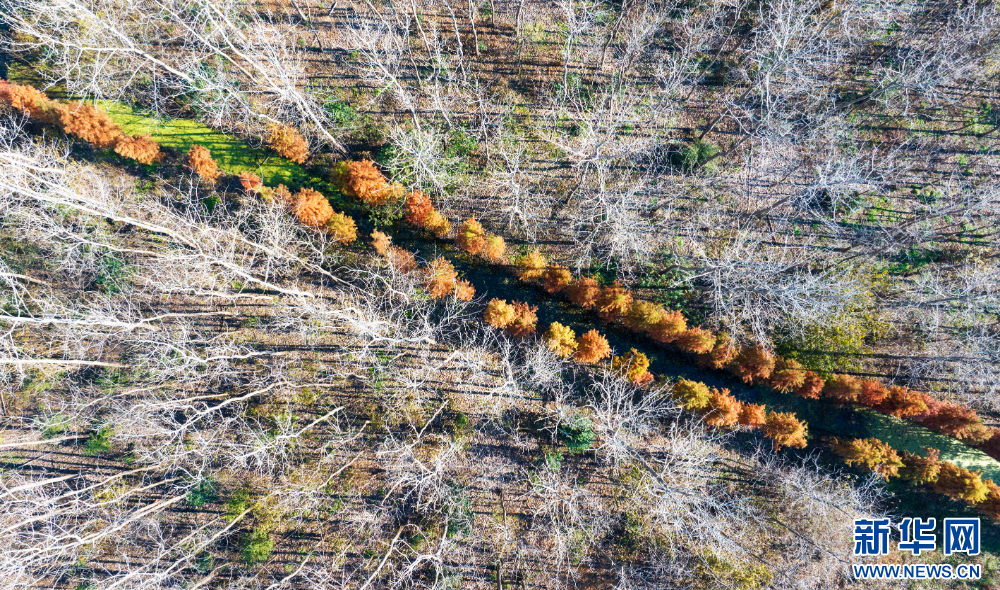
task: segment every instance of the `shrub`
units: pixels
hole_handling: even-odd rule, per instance
[[[474,255],[479,254],[485,246],[485,238],[486,232],[478,221],[474,218],[470,218],[458,226],[456,241],[458,245],[461,249],[469,254]]]
[[[401,186],[397,184],[390,185],[386,179],[370,160],[342,162],[333,167],[332,182],[345,194],[370,206],[381,206],[402,196],[403,190]]]
[[[253,194],[260,193],[263,187],[263,183],[261,178],[249,172],[241,172],[238,176],[243,190],[248,194]]]
[[[859,404],[873,408],[879,406],[888,394],[888,390],[883,384],[876,380],[870,379],[865,379],[861,381],[861,389],[857,400]]]
[[[664,312],[655,325],[649,331],[649,335],[658,342],[663,343],[668,343],[673,342],[682,334],[687,330],[686,320],[679,311],[672,311],[670,312]]]
[[[567,268],[557,264],[547,266],[542,276],[543,287],[548,293],[553,294],[563,290],[570,284],[572,277],[571,273]]]
[[[214,184],[221,174],[215,162],[211,157],[210,151],[203,146],[194,143],[191,147],[188,153],[188,165],[197,175],[207,182]],[[279,189],[284,187],[279,185]]]
[[[451,231],[451,222],[436,210],[431,212],[427,220],[424,225],[425,228],[439,238],[445,238]]]
[[[265,529],[261,528],[257,528],[247,535],[241,544],[240,555],[245,564],[249,566],[253,566],[265,562],[269,558],[275,547],[275,543],[269,532]]]
[[[765,435],[772,439],[775,450],[785,447],[798,448],[806,448],[807,425],[803,422],[797,420],[794,413],[770,412],[766,417],[765,426]]]
[[[349,244],[354,242],[357,238],[357,229],[354,219],[343,213],[333,212],[326,224],[327,231],[334,242],[341,244]]]
[[[609,357],[611,353],[611,349],[606,338],[595,329],[592,329],[582,335],[577,340],[577,349],[574,357],[578,362],[587,363],[595,363]]]
[[[936,482],[940,473],[941,465],[939,459],[940,450],[936,449],[924,448],[928,456],[924,457],[904,451],[902,460],[904,465],[899,471],[900,477],[904,478],[917,484],[932,484]]]
[[[32,87],[24,85],[12,84],[0,78],[0,102],[12,107],[31,117],[41,119],[46,119],[45,108],[50,102],[46,95]]]
[[[705,368],[722,369],[729,366],[732,361],[737,356],[738,350],[735,344],[727,333],[724,332],[717,335],[716,343],[711,353],[699,355],[696,359],[698,365]]]
[[[987,494],[985,499],[977,505],[977,509],[989,517],[995,520],[1000,520],[1000,487],[991,480],[985,480],[984,483],[987,488]]]
[[[710,331],[698,327],[687,329],[675,339],[674,343],[682,350],[689,353],[700,354],[704,354],[712,351],[716,338]]]
[[[210,478],[201,478],[198,482],[187,494],[187,500],[189,504],[195,507],[201,507],[214,502],[217,500],[217,493],[214,481]]]
[[[706,384],[682,378],[673,386],[673,398],[687,410],[702,410],[709,406],[711,399],[711,391]]]
[[[298,164],[303,164],[307,159],[309,155],[309,148],[308,144],[301,134],[289,125],[281,124],[283,125],[272,124],[269,133],[267,141],[270,147],[280,155]]]
[[[738,421],[740,425],[752,428],[760,428],[766,424],[766,410],[764,405],[760,404],[755,404],[743,403]]]
[[[458,281],[455,294],[456,300],[468,302],[472,300],[475,295],[475,288],[470,281],[462,279]]]
[[[122,135],[117,139],[114,147],[114,151],[121,156],[149,165],[158,162],[162,159],[163,155],[160,149],[160,144],[156,142],[148,135],[138,135],[134,136]]]
[[[570,284],[565,290],[565,294],[572,303],[583,308],[588,309],[592,308],[595,304],[600,292],[600,286],[595,278],[591,277],[581,277]]]
[[[543,336],[543,338],[548,346],[554,353],[563,358],[568,358],[575,352],[578,346],[575,333],[572,329],[557,322],[553,322]]]
[[[404,221],[411,225],[424,228],[434,210],[430,198],[419,190],[410,192],[406,197],[405,204],[406,212],[404,216]]]
[[[984,431],[981,418],[970,408],[955,403],[934,401],[930,396],[925,396],[924,400],[929,410],[916,418],[920,423],[936,431],[956,438],[977,440],[981,442],[987,439],[992,434]]]
[[[861,392],[861,382],[853,376],[840,374],[834,374],[826,383],[823,390],[823,396],[831,399],[840,403],[851,403],[856,401]]]
[[[515,263],[518,268],[518,275],[521,281],[531,281],[540,278],[547,264],[546,259],[537,248],[531,250],[526,254],[517,258]]]
[[[612,285],[603,287],[597,300],[596,307],[599,316],[604,320],[608,322],[612,322],[621,318],[628,310],[632,302],[632,295],[622,286],[616,281]]]
[[[495,328],[500,329],[505,328],[515,321],[516,315],[515,308],[504,300],[494,298],[488,303],[484,313],[484,319],[487,323]]]
[[[629,306],[623,318],[623,322],[630,330],[643,333],[652,331],[665,314],[665,310],[661,306],[654,303],[642,300],[633,300]]]
[[[377,253],[384,256],[386,256],[391,245],[391,237],[384,233],[376,230],[372,232],[371,237],[373,241],[372,244]]]
[[[519,302],[514,302],[515,317],[513,322],[507,326],[506,331],[511,335],[517,337],[524,337],[534,332],[537,324],[537,306],[531,306],[525,303]]]
[[[85,444],[85,448],[84,453],[88,455],[96,455],[111,451],[111,440],[112,430],[107,426],[103,426],[91,433]]]
[[[729,393],[731,392],[727,389],[719,390],[712,387],[710,397],[705,411],[704,420],[707,425],[718,428],[736,425],[739,421],[743,404]]]
[[[437,298],[441,298],[456,292],[458,279],[457,272],[449,261],[442,257],[438,257],[430,262],[424,270],[425,276],[424,283],[430,296]]]
[[[881,412],[900,418],[916,416],[929,410],[921,394],[902,386],[890,386],[886,396],[876,409]]]
[[[971,504],[979,503],[986,499],[989,490],[982,480],[979,472],[966,469],[949,462],[941,461],[937,480],[934,484],[934,489],[938,492],[953,498],[963,500]]]
[[[646,355],[633,348],[623,356],[617,356],[612,359],[612,372],[616,373],[623,378],[637,385],[643,385],[653,380],[653,375],[647,371],[651,361]]]
[[[742,347],[738,355],[731,361],[730,366],[735,374],[748,384],[764,382],[768,379],[775,365],[775,357],[760,345]]]
[[[806,377],[806,372],[800,363],[792,359],[776,358],[775,365],[769,380],[771,387],[783,393],[799,389],[804,384]]]
[[[581,416],[570,421],[564,422],[560,424],[557,431],[559,440],[566,445],[568,449],[574,452],[580,452],[591,448],[596,438],[593,428],[593,423],[587,418]]]
[[[324,226],[333,214],[333,210],[326,197],[317,191],[309,188],[303,188],[293,196],[292,210],[299,222],[305,225],[318,228]]]
[[[819,375],[812,371],[807,371],[804,376],[802,385],[795,390],[796,395],[808,399],[819,399],[822,391],[825,385],[825,382]]]
[[[506,244],[502,237],[495,235],[487,235],[485,239],[485,245],[482,253],[487,260],[494,263],[500,262],[504,257],[506,249]]]
[[[73,135],[100,148],[108,148],[114,146],[122,131],[120,127],[103,111],[91,105],[78,102],[59,106],[55,109],[60,127],[68,134]]]
[[[386,255],[393,269],[398,273],[406,274],[416,270],[417,265],[414,254],[402,248],[395,246],[390,246],[387,251]]]
[[[896,451],[887,444],[876,438],[869,438],[865,439],[854,439],[843,443],[834,438],[831,446],[832,450],[842,457],[850,465],[860,465],[888,480],[899,475],[899,471],[904,465]]]

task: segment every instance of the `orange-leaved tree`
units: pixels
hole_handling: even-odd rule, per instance
[[[861,381],[851,375],[835,374],[827,380],[823,390],[823,396],[834,400],[840,403],[851,403],[856,401],[861,392]]]
[[[575,333],[572,329],[557,322],[552,322],[548,329],[543,335],[543,337],[549,349],[562,358],[568,358],[575,352],[578,346]]]
[[[709,401],[704,411],[704,420],[707,425],[717,428],[733,426],[739,423],[739,419],[742,412],[742,403],[730,394],[728,389],[719,390],[713,387],[711,393]]]
[[[922,456],[904,451],[902,459],[904,466],[900,469],[899,473],[901,477],[917,484],[932,484],[937,481],[941,468],[941,464],[939,458],[940,454],[940,450],[925,447],[924,450],[927,456]]]
[[[520,280],[525,281],[531,281],[540,278],[545,269],[547,264],[546,259],[536,247],[523,255],[518,257],[515,261],[517,267]]]
[[[553,294],[564,290],[571,282],[572,276],[568,268],[557,264],[547,266],[542,276],[543,287],[548,293]]]
[[[876,438],[869,438],[865,439],[853,439],[842,442],[834,438],[831,444],[832,450],[842,457],[848,465],[860,465],[888,480],[899,475],[899,471],[904,465],[897,451],[884,442]]]
[[[395,184],[389,184],[384,176],[369,159],[360,161],[348,161],[337,163],[332,172],[332,180],[343,193],[370,206],[381,206],[402,196],[404,192],[402,186]]]
[[[630,304],[622,319],[623,323],[632,331],[644,333],[651,332],[664,316],[666,312],[663,307],[655,303],[643,300],[633,300]]]
[[[653,375],[647,371],[650,364],[650,359],[643,353],[633,348],[625,355],[613,357],[612,361],[611,370],[623,378],[637,385],[643,385],[648,383],[654,379]]]
[[[307,142],[299,132],[287,124],[272,124],[269,129],[269,133],[267,139],[269,146],[280,155],[299,164],[303,164],[307,159],[309,155],[309,147]]]
[[[825,385],[825,380],[816,373],[812,371],[807,371],[804,376],[803,383],[795,391],[796,395],[806,399],[820,399],[822,391]]]
[[[740,425],[751,428],[759,428],[766,425],[766,409],[764,405],[760,404],[743,403],[738,420]]]
[[[390,247],[392,238],[381,231],[376,230],[371,233],[372,244],[377,253],[383,256],[387,254]]]
[[[670,311],[663,314],[656,323],[649,331],[650,336],[659,343],[668,343],[673,342],[682,334],[687,330],[686,320],[679,311]]]
[[[769,379],[770,385],[775,389],[783,393],[796,390],[804,384],[806,376],[806,371],[799,362],[792,359],[777,358],[775,362],[775,366]]]
[[[484,319],[487,323],[495,328],[501,329],[505,328],[513,323],[517,315],[515,308],[504,300],[496,298],[492,298],[489,302],[484,312]]]
[[[423,227],[439,238],[445,238],[451,231],[451,222],[438,211],[434,210],[430,214]]]
[[[411,225],[423,228],[430,218],[434,209],[431,201],[429,197],[419,190],[411,191],[406,197],[404,221]]]
[[[299,222],[310,227],[321,228],[326,224],[333,214],[333,210],[327,198],[317,191],[309,188],[303,188],[294,195],[290,207]]]
[[[452,264],[446,259],[442,257],[438,257],[431,261],[424,270],[425,277],[423,282],[430,296],[437,298],[441,298],[455,293],[458,286],[458,277],[457,272]]]
[[[773,447],[777,450],[783,447],[806,448],[807,424],[796,419],[794,413],[771,412],[767,414],[764,427],[765,435],[772,439]]]
[[[494,264],[503,260],[506,250],[506,244],[502,237],[490,234],[486,236],[485,243],[482,254],[488,260]]]
[[[730,365],[736,357],[738,353],[738,348],[727,332],[718,333],[715,345],[710,353],[698,355],[697,360],[698,365],[703,367],[717,369],[722,369]]]
[[[469,280],[462,279],[457,282],[455,297],[458,300],[467,302],[472,300],[475,296],[475,288]]]
[[[114,147],[115,152],[124,157],[149,165],[160,161],[163,157],[160,144],[153,140],[150,135],[138,135],[134,136],[124,135],[120,135],[117,140]]]
[[[609,357],[611,353],[611,349],[607,339],[595,329],[592,329],[581,335],[577,340],[578,346],[573,359],[583,363],[596,363]]]
[[[263,183],[261,178],[254,174],[247,172],[240,172],[238,176],[243,190],[248,194],[256,194],[261,192],[263,188]]]
[[[398,273],[407,274],[417,269],[417,263],[413,253],[397,246],[389,246],[385,255],[393,269]]]
[[[623,285],[616,281],[611,285],[602,288],[596,302],[596,308],[600,317],[607,322],[612,322],[621,318],[628,310],[632,303],[633,297]]]
[[[198,144],[193,144],[189,150],[188,155],[188,165],[196,174],[204,180],[213,184],[217,181],[221,174],[216,163],[211,156],[210,150]],[[278,188],[284,188],[282,185]]]
[[[506,329],[507,333],[516,337],[524,337],[535,332],[537,321],[537,306],[532,306],[526,303],[520,302],[514,302],[515,316],[514,321],[509,324]]]
[[[927,411],[928,407],[925,402],[923,395],[918,392],[909,389],[903,386],[890,386],[886,395],[882,402],[876,408],[881,412],[892,415],[898,418],[911,417],[919,415]]]
[[[5,80],[0,79],[0,103],[8,105],[33,118],[44,120],[48,118],[48,114],[54,106],[44,93],[29,86],[9,83]]]
[[[582,277],[572,282],[566,289],[565,293],[569,300],[576,305],[586,309],[590,309],[595,305],[600,292],[600,286],[597,280],[592,277]]]
[[[760,345],[743,346],[739,353],[730,363],[731,370],[746,383],[750,384],[766,382],[775,366],[775,359],[772,353]]]
[[[100,148],[106,148],[114,146],[122,132],[121,128],[103,111],[92,105],[80,102],[56,106],[55,110],[59,126],[68,134],[73,135]]]
[[[716,336],[706,329],[695,327],[684,331],[673,342],[682,350],[689,353],[700,354],[710,353],[713,349],[716,341]]]
[[[888,389],[879,381],[872,379],[865,379],[861,381],[861,390],[856,401],[860,404],[869,407],[876,407],[880,405],[888,395]]]
[[[486,232],[480,223],[474,218],[470,218],[460,224],[456,232],[456,243],[462,250],[472,255],[476,255],[480,253],[485,246],[485,240]]]

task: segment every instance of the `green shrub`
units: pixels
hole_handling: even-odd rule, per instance
[[[88,455],[95,455],[107,452],[111,450],[111,443],[110,438],[112,434],[112,429],[108,426],[102,426],[96,431],[92,433],[85,444],[85,453]]]
[[[241,514],[249,510],[252,504],[249,490],[242,488],[235,491],[232,497],[226,502],[224,514],[223,518],[228,521],[231,521]]]
[[[188,503],[196,507],[200,507],[215,502],[217,498],[217,494],[214,481],[210,478],[203,478],[194,486],[187,496]]]
[[[558,429],[558,438],[570,450],[574,452],[578,452],[590,449],[596,438],[591,421],[584,417],[579,417],[571,421],[561,424]]]
[[[696,139],[689,144],[680,147],[671,153],[671,164],[675,167],[687,171],[691,171],[698,168],[702,168],[707,171],[711,171],[715,169],[715,160],[711,160],[719,151],[718,147],[711,143],[706,141]]]
[[[251,566],[267,561],[275,547],[275,543],[269,532],[261,528],[257,528],[247,535],[244,539],[241,547],[240,554],[241,558],[246,565]]]

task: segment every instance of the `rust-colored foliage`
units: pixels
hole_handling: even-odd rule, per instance
[[[645,333],[653,330],[666,313],[662,306],[648,301],[640,300],[633,300],[629,306],[623,318],[623,323],[632,331]]]
[[[925,448],[926,456],[924,457],[904,451],[903,456],[903,462],[904,466],[899,470],[900,477],[904,478],[917,484],[932,484],[937,481],[941,467],[939,459],[940,451],[937,449]]]
[[[711,391],[706,384],[682,378],[674,385],[673,392],[673,398],[687,410],[699,410],[707,408],[711,400]]]
[[[243,190],[248,194],[253,194],[260,193],[263,188],[263,183],[261,178],[249,172],[241,172],[238,176]]]
[[[188,153],[188,165],[199,177],[208,182],[214,184],[221,174],[216,163],[212,158],[209,150],[203,146],[194,143],[191,147]],[[280,189],[284,188],[283,185],[279,185],[279,195],[281,194]]]
[[[460,224],[457,231],[456,242],[461,249],[469,254],[474,255],[479,254],[485,246],[485,240],[486,232],[480,223],[475,218],[470,218]]]
[[[806,448],[807,425],[803,422],[797,420],[794,413],[772,412],[766,415],[765,430],[765,435],[772,439],[775,450],[785,447]]]
[[[617,356],[612,359],[612,363],[611,370],[619,375],[623,378],[637,385],[645,385],[654,379],[653,375],[647,371],[650,364],[649,358],[643,353],[633,348],[623,356]]]
[[[462,279],[458,281],[455,294],[456,299],[467,302],[472,300],[475,295],[475,289],[469,280]]]
[[[710,331],[697,327],[686,330],[675,339],[674,343],[682,350],[689,353],[700,354],[710,353],[715,345],[716,338]]]
[[[553,294],[564,290],[571,282],[572,276],[568,268],[557,264],[547,266],[542,276],[543,287],[548,293]]]
[[[371,233],[371,237],[373,241],[372,244],[377,253],[382,256],[386,256],[391,245],[392,238],[386,234],[377,230]]]
[[[738,420],[739,424],[751,428],[758,428],[763,427],[766,423],[766,409],[764,405],[760,404],[756,404],[744,403],[741,410]]]
[[[138,135],[134,136],[120,135],[117,140],[114,147],[114,151],[122,156],[147,165],[152,164],[161,160],[163,155],[160,149],[160,144],[155,141],[148,135]]]
[[[273,199],[285,206],[289,206],[293,203],[292,195],[288,188],[284,184],[280,184],[273,189],[266,186],[262,188],[262,195],[265,199],[269,200]]]
[[[611,354],[611,349],[607,339],[595,329],[592,329],[578,337],[578,347],[574,357],[578,362],[587,363],[595,363],[608,358]]]
[[[432,297],[441,298],[454,293],[457,289],[458,277],[457,272],[449,261],[442,257],[438,257],[430,262],[424,270],[425,275],[424,284],[428,292]]]
[[[731,370],[747,384],[766,382],[775,367],[775,358],[772,353],[759,345],[741,347],[739,354],[730,363]]]
[[[484,312],[484,319],[487,323],[495,328],[501,329],[505,328],[513,323],[517,315],[514,307],[503,300],[496,298],[492,298],[488,304]]]
[[[590,309],[595,305],[600,292],[600,286],[597,280],[592,277],[581,277],[570,284],[565,291],[566,295],[572,303],[585,309]]]
[[[861,389],[857,400],[859,404],[869,407],[876,407],[881,404],[888,394],[888,390],[883,384],[876,380],[870,379],[865,379],[861,381]]]
[[[922,424],[938,432],[961,439],[968,439],[981,442],[989,438],[991,434],[982,424],[981,418],[970,408],[951,402],[942,402],[925,394],[924,401],[929,409],[915,419]]]
[[[100,148],[108,148],[114,146],[122,131],[120,127],[103,111],[90,104],[79,102],[56,106],[55,110],[60,127],[68,134],[73,135]]]
[[[351,217],[339,212],[333,212],[326,224],[326,229],[332,240],[333,241],[340,244],[350,244],[357,240],[357,229],[355,221]]]
[[[775,389],[783,393],[787,393],[794,390],[800,389],[805,382],[807,372],[800,363],[792,359],[777,358],[775,362],[775,366],[769,379],[770,385]]]
[[[390,264],[395,271],[404,274],[409,273],[417,269],[417,264],[413,253],[397,246],[391,246],[387,248],[386,256]]]
[[[333,210],[326,197],[317,191],[309,188],[302,188],[293,198],[292,211],[300,222],[305,225],[318,228],[324,226],[333,214]]]
[[[405,204],[406,212],[404,216],[404,222],[411,225],[419,227],[424,227],[434,210],[430,197],[418,190],[409,193],[406,197]]]
[[[434,210],[430,214],[423,227],[439,238],[445,238],[451,231],[451,222],[438,211]]]
[[[513,306],[515,310],[515,320],[505,329],[511,336],[520,337],[524,337],[534,332],[537,324],[537,306],[532,306],[522,302],[514,302]]]
[[[985,480],[984,483],[987,488],[987,494],[985,499],[975,507],[982,513],[995,520],[1000,520],[1000,487],[991,480]]]
[[[334,167],[332,179],[339,189],[348,196],[356,199],[370,206],[380,206],[402,196],[403,190],[401,186],[397,184],[390,185],[386,179],[370,160],[341,162]]]
[[[963,500],[971,504],[979,503],[986,499],[989,490],[983,481],[980,472],[962,468],[950,462],[941,461],[937,480],[934,484],[934,489],[938,492],[953,498]]]
[[[696,359],[699,366],[707,368],[717,369],[722,369],[729,366],[738,353],[738,348],[727,333],[718,333],[716,343],[711,353],[700,355]]]
[[[804,376],[802,385],[795,390],[796,395],[808,399],[820,399],[822,391],[825,385],[825,381],[819,375],[812,371],[807,371]]]
[[[611,285],[602,288],[596,303],[596,308],[600,317],[607,322],[612,322],[621,318],[628,310],[631,305],[633,299],[630,292],[616,281]]]
[[[553,322],[543,336],[548,347],[557,355],[563,358],[569,358],[577,349],[578,345],[575,333],[572,329],[557,322]]]
[[[502,237],[495,235],[487,235],[482,253],[484,257],[492,263],[496,263],[503,260],[506,250],[506,244]]]
[[[44,93],[29,86],[10,83],[0,78],[0,102],[10,106],[33,118],[46,119],[46,108],[50,102]]]
[[[891,477],[897,477],[904,464],[896,450],[875,437],[865,439],[853,439],[843,442],[833,439],[831,446],[832,450],[842,457],[848,465],[860,465],[888,480]]]
[[[979,447],[982,450],[988,455],[994,458],[1000,458],[1000,429],[992,428],[990,431],[990,437],[983,442]]]
[[[540,278],[547,264],[546,259],[537,248],[531,250],[526,254],[517,258],[515,262],[518,268],[518,275],[521,281],[531,281]]]
[[[299,132],[290,126],[285,124],[279,125],[273,124],[270,128],[267,141],[270,147],[280,155],[299,164],[303,164],[307,159],[309,155],[309,147],[307,142]]]
[[[682,334],[687,330],[686,320],[679,311],[665,312],[649,332],[650,336],[659,343],[668,343],[673,342]]]
[[[712,387],[709,401],[705,409],[704,420],[708,426],[719,428],[733,426],[739,423],[739,419],[742,412],[742,403],[730,394],[728,389],[719,390]]]
[[[826,383],[823,390],[823,396],[831,399],[840,403],[852,403],[856,401],[861,392],[861,384],[859,380],[853,376],[841,374],[834,374]]]
[[[886,396],[876,409],[881,412],[900,418],[916,416],[927,411],[928,407],[922,394],[902,386],[890,386]]]

